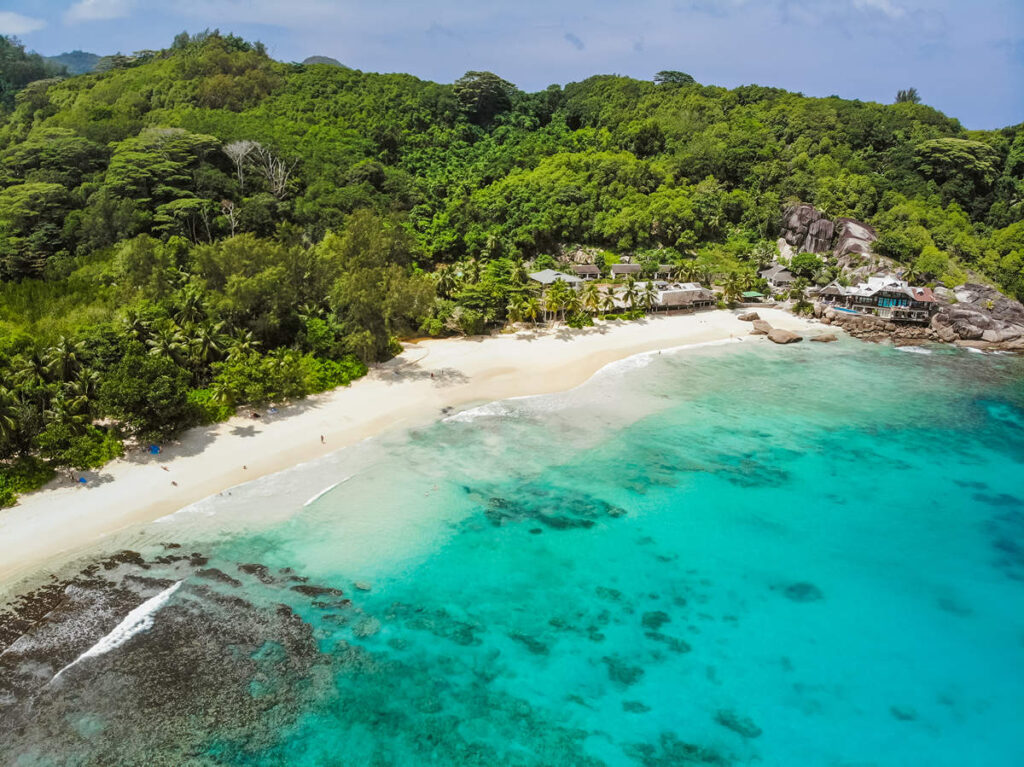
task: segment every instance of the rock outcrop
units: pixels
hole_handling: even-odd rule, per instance
[[[815,312],[825,325],[837,325],[854,337],[877,342],[890,340],[896,345],[906,345],[924,342],[942,342],[988,350],[1000,350],[1024,352],[1024,306],[985,286],[970,284],[957,288],[956,293],[969,300],[953,303],[939,294],[940,304],[929,325],[898,324],[873,316],[840,312],[830,307],[816,306]]]
[[[788,207],[784,213],[783,220],[783,239],[798,252],[804,252],[823,253],[831,249],[832,242],[835,231],[835,225],[813,206],[804,204]]]
[[[802,340],[802,336],[787,330],[776,328],[772,328],[767,334],[768,339],[777,344],[788,344],[798,342]]]
[[[828,343],[835,342],[838,340],[837,336],[833,333],[824,333],[811,337],[809,340],[813,342]]]
[[[877,240],[877,234],[873,227],[850,218],[838,218],[837,223],[838,235],[833,255],[838,258],[854,253],[865,254],[871,254],[872,243]]]
[[[760,318],[757,312],[747,312],[749,313],[742,314],[737,317],[738,320],[752,322],[760,319]]]
[[[753,335],[766,335],[774,328],[766,321],[758,319],[753,321],[753,327],[751,333]]]

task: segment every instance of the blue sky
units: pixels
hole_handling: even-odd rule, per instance
[[[78,48],[99,53],[166,47],[177,32],[215,28],[264,41],[274,58],[297,61],[314,54],[333,56],[349,66],[369,71],[401,71],[448,83],[469,69],[490,69],[529,91],[599,73],[615,73],[648,79],[661,68],[691,72],[700,82],[730,86],[753,82],[823,96],[890,102],[898,88],[916,86],[926,102],[961,120],[968,128],[995,128],[1024,121],[1024,0],[631,0],[517,0],[164,0],[1,0],[0,34],[16,34],[31,48],[48,55]]]

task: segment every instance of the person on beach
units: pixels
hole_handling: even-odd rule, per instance
[[[324,435],[320,435],[320,438],[321,444],[325,444],[325,439]]]

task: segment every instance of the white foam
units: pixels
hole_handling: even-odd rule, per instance
[[[350,479],[351,479],[351,475],[350,475],[329,486],[317,493],[304,503],[304,506],[309,506],[324,495]]]
[[[968,352],[973,353],[981,354],[985,354],[986,353],[982,350],[977,348],[971,347],[965,347]]]
[[[896,350],[912,353],[923,354],[928,355],[933,354],[931,350],[922,347],[916,346],[901,346],[899,347],[894,347],[898,349]]]
[[[154,622],[155,613],[161,609],[178,589],[184,581],[179,581],[147,600],[131,611],[126,616],[114,629],[95,644],[55,674],[51,682],[59,678],[64,672],[87,658],[100,656],[121,646],[136,635],[151,628]]]
[[[688,344],[642,352],[608,363],[597,371],[585,382],[572,389],[560,392],[513,397],[488,403],[453,414],[441,420],[445,422],[471,422],[481,418],[496,417],[501,418],[516,417],[524,413],[523,409],[511,407],[506,403],[531,400],[530,413],[543,412],[550,412],[563,409],[571,404],[571,400],[564,397],[589,383],[599,377],[625,373],[646,367],[659,355],[676,353],[704,347],[713,347],[742,342],[743,338],[730,338],[711,341]]]

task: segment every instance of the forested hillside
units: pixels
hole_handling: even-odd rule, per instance
[[[847,215],[871,222],[880,230],[879,252],[911,265],[927,280],[956,282],[969,268],[1024,298],[1024,129],[972,132],[928,106],[907,102],[889,105],[811,98],[757,85],[728,90],[699,84],[681,72],[661,72],[654,83],[606,75],[528,95],[490,73],[471,72],[451,86],[325,64],[284,64],[269,59],[261,45],[214,33],[178,36],[170,50],[107,58],[104,73],[26,82],[24,61],[0,72],[0,368],[0,425],[5,456],[36,452],[76,466],[117,449],[120,435],[157,439],[189,423],[222,417],[230,405],[299,395],[350,380],[363,363],[388,357],[397,334],[478,330],[504,319],[510,303],[526,293],[523,262],[545,265],[567,245],[601,248],[607,261],[627,253],[642,263],[673,262],[706,279],[747,276],[773,250],[782,208],[793,200],[812,203],[831,217]],[[91,423],[117,423],[116,434]]]

